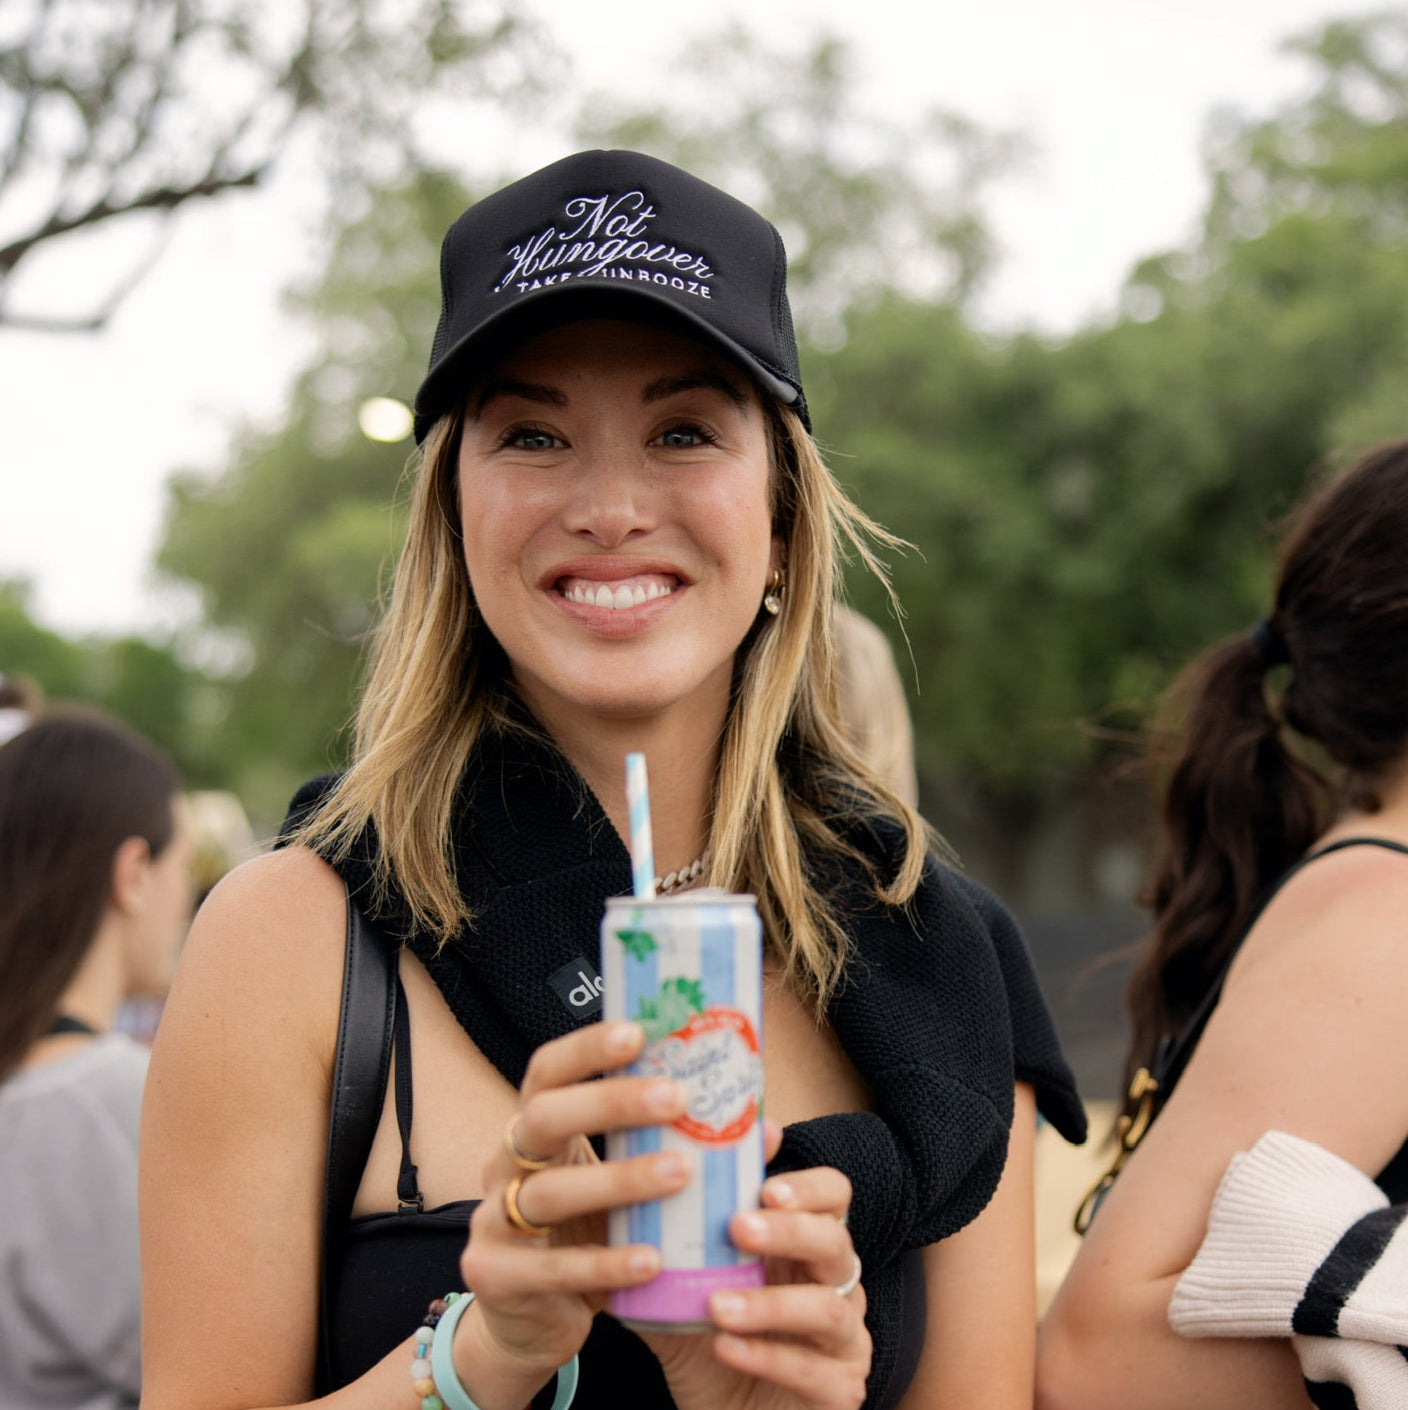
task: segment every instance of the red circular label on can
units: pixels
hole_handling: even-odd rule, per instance
[[[762,1072],[757,1035],[747,1015],[736,1009],[717,1005],[691,1017],[687,1023],[650,1047],[650,1064],[685,1087],[688,1099],[685,1113],[673,1123],[674,1128],[695,1141],[711,1145],[726,1145],[740,1140],[755,1123],[762,1100]]]

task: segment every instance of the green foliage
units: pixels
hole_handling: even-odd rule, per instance
[[[1202,237],[1190,247],[1149,257],[1130,274],[1120,314],[1062,341],[984,335],[965,302],[990,253],[976,201],[984,180],[1012,158],[1012,143],[941,114],[916,134],[861,120],[853,111],[848,53],[828,39],[799,54],[774,54],[735,32],[715,43],[708,93],[642,113],[596,103],[583,126],[583,142],[624,142],[681,162],[765,208],[787,236],[813,417],[838,474],[869,510],[916,545],[893,564],[912,651],[920,767],[927,779],[981,793],[1013,818],[1089,785],[1122,733],[1138,728],[1183,660],[1264,611],[1277,523],[1312,477],[1370,441],[1408,432],[1403,386],[1408,369],[1408,20],[1392,16],[1330,26],[1299,44],[1315,80],[1306,96],[1269,120],[1223,117],[1208,155],[1215,188]],[[406,450],[367,443],[352,422],[363,396],[410,396],[423,368],[438,307],[437,242],[470,195],[452,175],[424,170],[368,192],[338,233],[324,277],[294,297],[319,334],[320,352],[292,390],[282,425],[240,437],[218,478],[184,476],[174,486],[161,566],[199,586],[209,623],[239,645],[245,669],[226,686],[223,747],[251,809],[267,818],[301,775],[338,759],[363,637],[398,536],[397,486]],[[876,584],[852,575],[855,601],[889,628],[906,675],[910,654]]]
[[[684,70],[667,108],[629,109],[613,98],[597,97],[589,103],[578,129],[584,143],[632,147],[675,162],[734,193],[767,215],[783,234],[789,257],[789,288],[800,337],[826,347],[844,341],[847,314],[894,290],[912,297],[966,300],[990,266],[994,247],[977,203],[982,188],[1009,168],[1022,146],[1013,135],[988,131],[954,112],[937,107],[899,125],[860,113],[854,103],[855,65],[852,52],[841,40],[823,35],[798,50],[771,49],[736,27],[698,42],[713,57],[709,66]]]
[[[223,686],[226,713],[225,744],[239,791],[254,818],[274,821],[301,778],[345,763],[363,647],[405,526],[403,482],[410,445],[368,441],[357,426],[358,407],[371,395],[411,399],[423,369],[438,312],[438,246],[443,231],[470,200],[469,192],[441,171],[427,170],[384,190],[371,191],[334,241],[325,273],[317,283],[290,296],[318,330],[321,351],[292,387],[283,424],[268,432],[248,430],[236,440],[223,473],[213,478],[189,472],[172,480],[158,566],[198,588],[205,622],[235,644],[240,667]]]
[[[114,638],[92,637],[77,642],[38,625],[31,617],[27,590],[22,583],[0,580],[0,669],[28,676],[38,685],[47,704],[70,702],[99,706],[126,722],[170,753],[190,787],[211,787],[224,783],[221,760],[212,736],[218,709],[209,681],[183,662],[173,644],[160,644],[130,636]]]

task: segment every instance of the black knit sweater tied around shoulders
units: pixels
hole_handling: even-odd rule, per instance
[[[1085,1117],[1019,929],[990,892],[931,857],[919,890],[907,908],[890,908],[863,893],[851,868],[823,864],[813,869],[836,899],[854,948],[846,979],[827,1008],[833,1031],[872,1095],[873,1111],[839,1113],[787,1126],[770,1174],[828,1164],[844,1172],[854,1187],[849,1229],[862,1263],[875,1356],[867,1406],[893,1405],[901,1323],[900,1255],[936,1242],[972,1221],[988,1203],[1003,1170],[1016,1080],[1034,1084],[1041,1113],[1070,1141],[1084,1140]],[[459,792],[453,839],[458,882],[476,918],[472,931],[443,947],[413,925],[405,898],[394,888],[377,902],[372,885],[376,841],[370,831],[337,867],[354,899],[423,963],[467,1034],[508,1081],[519,1086],[532,1051],[583,1022],[549,980],[587,959],[594,969],[605,898],[631,892],[629,852],[585,784],[562,756],[545,743],[515,733],[482,740]],[[330,775],[305,784],[293,801],[284,835],[318,806],[334,780]],[[871,825],[856,832],[885,870],[901,839],[900,829]]]

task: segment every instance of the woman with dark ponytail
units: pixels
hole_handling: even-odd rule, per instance
[[[1147,899],[1155,920],[1150,943],[1129,987],[1132,1034],[1120,1137],[1129,1155],[1085,1212],[1086,1239],[1043,1326],[1038,1381],[1040,1410],[1206,1406],[1253,1410],[1356,1401],[1325,1398],[1304,1357],[1308,1315],[1293,1296],[1285,1318],[1189,1317],[1190,1300],[1206,1294],[1206,1253],[1186,1278],[1209,1228],[1236,1216],[1218,1187],[1271,1131],[1304,1171],[1323,1159],[1372,1191],[1370,1202],[1398,1206],[1408,1196],[1408,848],[1408,445],[1408,440],[1379,447],[1322,488],[1304,506],[1283,546],[1271,611],[1249,630],[1214,646],[1187,669],[1170,698],[1179,722],[1164,788],[1158,851]],[[1259,1246],[1221,1249],[1244,1286],[1270,1247],[1263,1228]]]

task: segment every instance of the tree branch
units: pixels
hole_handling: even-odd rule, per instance
[[[145,256],[134,264],[126,277],[114,285],[107,298],[94,313],[83,317],[59,318],[43,315],[13,314],[0,305],[0,327],[30,331],[58,333],[90,333],[102,331],[134,288],[145,279],[158,262],[170,239],[171,224],[169,211],[163,231],[152,243]]]
[[[144,210],[172,210],[191,199],[214,196],[229,190],[256,186],[267,170],[269,163],[265,161],[234,176],[224,177],[211,175],[191,184],[155,188],[130,199],[114,203],[104,199],[73,216],[64,217],[56,214],[31,233],[0,248],[0,277],[9,275],[20,261],[36,246],[47,240],[118,217]]]

